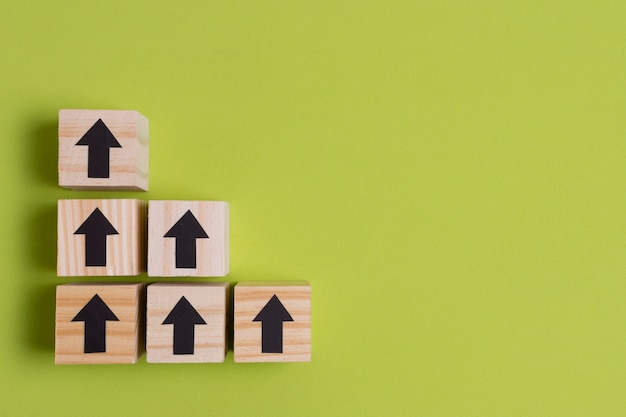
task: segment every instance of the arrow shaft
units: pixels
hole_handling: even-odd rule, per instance
[[[173,348],[173,355],[194,354],[195,333],[195,329],[193,324],[179,323],[174,325]]]
[[[270,321],[262,321],[262,353],[283,353],[283,322],[281,321],[276,322]]]
[[[106,247],[107,235],[101,235],[85,234],[85,266],[106,266]]]
[[[110,174],[109,163],[110,165],[110,150],[108,146],[101,146],[91,145],[88,149],[88,178],[109,178]]]
[[[93,353],[106,352],[106,320],[100,321],[85,321],[84,326],[84,353]]]
[[[184,238],[178,237],[175,244],[176,256],[176,268],[196,268],[197,263],[196,254],[196,238]]]

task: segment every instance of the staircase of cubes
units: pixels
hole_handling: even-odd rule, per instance
[[[234,317],[229,318],[230,282],[206,282],[201,278],[227,277],[230,267],[230,204],[222,201],[196,201],[112,199],[71,199],[58,201],[57,275],[61,277],[103,276],[103,283],[78,282],[57,285],[55,324],[55,364],[86,364],[135,363],[144,352],[148,363],[223,363],[233,333],[234,362],[307,362],[311,360],[311,285],[304,281],[239,282],[234,287]],[[117,110],[60,110],[59,115],[59,134],[58,177],[60,186],[76,190],[98,190],[114,192],[123,190],[148,191],[149,169],[149,120],[137,111]],[[171,277],[171,282],[141,283],[119,283],[119,277],[140,275],[146,272],[149,277]]]

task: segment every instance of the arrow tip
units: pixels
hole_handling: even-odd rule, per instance
[[[190,210],[187,210],[184,214],[170,229],[164,236],[170,238],[207,238],[209,237],[196,218]]]
[[[117,317],[104,301],[100,297],[97,293],[90,300],[76,315],[72,320],[72,322],[83,321],[120,321]]]
[[[97,206],[95,209],[74,233],[75,234],[87,234],[95,232],[99,232],[104,235],[114,235],[119,234],[118,232],[101,211]]]
[[[106,147],[111,147],[120,148],[122,147],[113,134],[102,120],[103,119],[98,119],[81,138],[76,144],[81,146],[100,145]]]
[[[271,298],[263,308],[257,315],[253,321],[257,322],[261,321],[294,321],[290,314],[276,295],[273,295]]]
[[[178,324],[176,323],[185,324],[207,324],[205,320],[202,317],[183,295],[165,319],[162,324]]]

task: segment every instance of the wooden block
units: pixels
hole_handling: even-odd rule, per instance
[[[148,209],[149,222],[148,229],[148,276],[226,276],[229,271],[229,203],[220,201],[150,201]]]
[[[59,185],[66,188],[81,190],[148,190],[149,144],[149,121],[137,111],[125,110],[59,110],[59,150],[58,157]]]
[[[236,284],[234,291],[234,362],[309,362],[311,358],[311,288],[308,282],[250,282]]]
[[[94,200],[58,200],[58,209],[57,276],[123,276],[136,275],[145,272],[145,256],[146,210],[144,201],[125,199],[108,199]]]
[[[226,323],[227,301],[229,294],[229,283],[156,283],[148,286],[147,295],[147,330],[146,337],[147,363],[176,363],[223,362],[227,348],[226,337]]]
[[[135,363],[143,350],[142,332],[145,308],[145,283],[113,284],[75,283],[57,286],[56,297],[55,342],[55,364],[88,364]]]

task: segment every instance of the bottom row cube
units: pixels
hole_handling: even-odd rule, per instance
[[[148,363],[223,362],[228,346],[227,316],[229,311],[229,283],[156,283],[147,286],[143,283],[113,284],[76,283],[57,286],[56,302],[55,363],[60,364],[84,364],[135,363],[145,348]],[[236,284],[234,292],[234,362],[305,362],[311,359],[311,286],[305,282],[250,282]]]
[[[141,309],[145,302],[143,298],[145,284],[85,284],[61,285],[57,287],[56,299],[55,362],[59,364],[103,363],[134,363],[143,349],[143,344],[139,334],[143,315]]]
[[[156,283],[148,286],[146,340],[147,362],[172,362],[176,363],[189,362],[223,362],[227,348],[226,341],[226,314],[229,283],[187,283],[183,284],[165,283]]]

